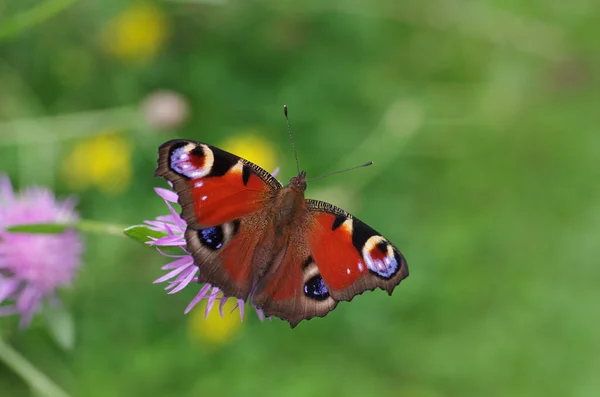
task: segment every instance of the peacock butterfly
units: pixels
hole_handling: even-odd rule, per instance
[[[263,310],[266,315],[279,317],[289,322],[293,329],[300,321],[317,316],[322,317],[335,308],[339,301],[349,301],[366,290],[383,289],[390,293],[408,274],[407,263],[398,249],[379,233],[347,212],[326,202],[303,198],[306,187],[306,172],[300,171],[285,187],[267,171],[246,160],[208,144],[178,138],[160,145],[157,174],[171,182],[178,195],[183,218],[187,223],[185,234],[187,248],[200,268],[199,281],[219,287],[225,295],[240,298]]]

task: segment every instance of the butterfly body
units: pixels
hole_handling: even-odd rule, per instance
[[[172,183],[182,207],[182,216],[188,224],[185,234],[188,249],[199,269],[199,282],[208,282],[218,287],[228,296],[233,296],[249,301],[268,315],[284,318],[293,327],[302,320],[325,315],[335,307],[339,301],[350,300],[356,295],[379,287],[391,293],[395,286],[408,275],[406,262],[398,250],[381,235],[348,213],[330,204],[305,198],[306,174],[302,171],[284,187],[265,170],[241,158],[204,143],[185,140],[173,140],[160,146],[157,173]]]
[[[277,191],[271,207],[271,212],[273,216],[273,227],[279,231],[283,232],[287,227],[301,224],[307,215],[307,211],[305,203],[304,192],[306,188],[306,184],[304,178],[294,177],[289,185]]]

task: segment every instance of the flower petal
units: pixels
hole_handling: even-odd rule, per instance
[[[184,288],[191,282],[198,271],[199,269],[196,267],[192,268],[194,269],[190,269],[189,273],[179,284],[176,288],[169,292],[169,294],[177,293],[178,292]]]
[[[164,222],[158,221],[149,221],[147,220],[143,222],[150,228],[150,229],[163,232],[166,232],[166,228],[165,227]]]
[[[170,190],[158,187],[157,187],[153,189],[155,190],[155,192],[162,198],[167,201],[175,203],[179,202],[178,201],[178,194]]]
[[[155,284],[163,282],[173,278],[188,268],[189,265],[185,266],[181,266],[157,279],[153,282]]]
[[[205,284],[200,290],[197,294],[188,305],[185,310],[183,314],[188,314],[192,309],[194,306],[198,304],[201,300],[206,298],[206,295],[210,290],[212,286],[209,284]]]
[[[186,241],[183,239],[181,235],[170,235],[168,236],[162,237],[156,240],[146,242],[150,245],[169,246],[182,246],[186,245]]]
[[[205,312],[205,319],[209,314],[212,309],[217,298],[220,292],[221,292],[219,288],[215,287],[214,286],[210,295],[207,299],[207,302]]]
[[[261,322],[265,321],[264,320],[264,312],[262,310],[258,309],[256,309],[256,312],[258,317]]]
[[[222,297],[219,306],[219,313],[222,319],[223,317],[224,319],[224,314],[223,309],[228,300],[228,298],[224,297]]]
[[[185,229],[186,227],[186,223],[174,209],[170,203],[165,201],[166,204],[173,217],[176,222],[175,222],[180,228]]]
[[[0,204],[1,204],[7,207],[13,204],[15,200],[12,184],[9,178],[5,175],[0,176]]]
[[[1,303],[7,298],[13,294],[18,288],[21,283],[22,282],[12,279],[4,278],[0,278],[0,303]]]
[[[186,256],[190,256],[185,250],[183,247],[179,247],[187,254],[185,255],[176,255],[168,254],[160,249],[159,247],[155,247],[158,252],[162,255],[166,257],[175,258],[180,258]]]
[[[193,259],[189,256],[181,256],[180,258],[161,267],[162,270],[167,270],[180,267],[181,266],[187,266],[193,263]]]
[[[245,304],[244,300],[240,299],[238,299],[238,303],[239,307],[240,316],[242,323],[244,320],[244,312]]]

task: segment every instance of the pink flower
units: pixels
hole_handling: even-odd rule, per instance
[[[174,260],[162,267],[167,273],[153,282],[156,283],[169,282],[165,289],[170,294],[176,293],[191,285],[197,285],[198,281],[197,275],[201,270],[194,262],[193,258],[186,248],[186,242],[183,234],[187,225],[170,203],[177,203],[178,197],[176,193],[170,190],[161,188],[155,188],[156,193],[164,199],[171,215],[160,216],[153,220],[144,222],[153,230],[165,233],[168,235],[159,239],[148,236],[152,240],[146,243],[156,247],[161,254]],[[225,296],[219,288],[207,283],[201,286],[197,294],[188,305],[184,312],[186,314],[203,299],[207,300],[205,315],[206,317],[214,307],[215,303],[219,300],[219,312],[223,318],[223,308],[229,297]],[[172,255],[165,253],[161,248],[166,247],[178,247],[182,252],[178,255]],[[239,308],[241,319],[244,319],[244,300],[239,298],[235,308]],[[258,316],[261,322],[264,318],[264,313],[255,307]]]
[[[21,326],[26,327],[45,299],[56,300],[56,288],[70,285],[81,263],[82,245],[80,238],[74,230],[67,230],[59,234],[40,234],[12,233],[5,230],[9,226],[26,224],[47,223],[68,223],[78,219],[78,215],[75,211],[75,201],[71,199],[57,201],[54,195],[49,189],[32,187],[16,195],[10,181],[6,176],[0,176],[0,315],[21,314]]]
[[[160,90],[152,93],[142,102],[142,109],[145,117],[149,125],[159,130],[165,130],[177,128],[186,121],[189,116],[189,105],[183,96],[173,91],[165,90]]]

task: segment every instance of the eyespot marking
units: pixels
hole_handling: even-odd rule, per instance
[[[204,145],[198,145],[191,143],[179,145],[173,147],[169,156],[170,162],[170,169],[180,175],[190,179],[194,179],[201,178],[209,174],[214,162],[214,155],[208,146]]]
[[[321,276],[319,275],[315,275],[307,281],[304,285],[304,292],[307,297],[319,301],[323,301],[329,298],[330,295],[326,286]]]
[[[362,255],[368,269],[375,274],[384,279],[390,279],[395,275],[399,268],[399,263],[394,252],[392,245],[380,235],[374,235],[367,240],[362,249]]]
[[[388,253],[387,252],[387,247],[390,245],[386,242],[388,241],[381,241],[377,244],[377,248],[384,254]]]
[[[212,250],[216,250],[220,249],[223,245],[224,241],[224,236],[223,229],[221,226],[209,227],[211,228],[202,229],[198,231],[198,237],[203,246],[210,248]]]

